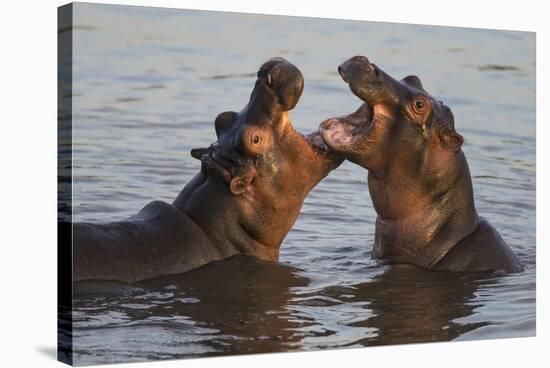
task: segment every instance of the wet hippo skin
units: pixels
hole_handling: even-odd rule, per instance
[[[468,165],[462,149],[463,137],[455,131],[453,114],[449,108],[426,92],[419,78],[411,75],[400,81],[395,80],[363,56],[355,56],[338,67],[338,71],[353,93],[364,102],[355,113],[342,117],[328,119],[322,122],[319,130],[324,141],[330,149],[342,154],[349,160],[368,169],[368,187],[377,215],[373,256],[399,263],[411,263],[428,269],[454,271],[496,271],[518,272],[522,270],[519,261],[497,231],[485,219],[478,217],[474,202],[472,185]]]
[[[73,225],[73,275],[75,281],[100,279],[133,282],[188,271],[210,262],[243,253],[269,262],[278,260],[280,245],[295,222],[306,196],[315,185],[342,162],[341,156],[319,147],[322,141],[317,131],[305,137],[293,129],[288,112],[295,107],[303,89],[303,77],[298,68],[282,58],[274,58],[263,64],[258,72],[257,79],[249,101],[241,112],[226,112],[219,114],[215,121],[217,141],[207,148],[193,149],[191,155],[201,161],[201,170],[183,189],[172,204],[159,201],[151,202],[136,215],[123,221],[105,224],[77,223]]]

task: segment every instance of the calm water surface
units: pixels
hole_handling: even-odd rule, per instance
[[[200,163],[190,157],[189,149],[208,145],[215,139],[213,120],[220,111],[240,110],[247,102],[259,65],[271,56],[283,56],[302,69],[306,83],[303,97],[292,115],[294,124],[303,134],[313,131],[324,118],[351,112],[360,104],[337,75],[336,66],[350,56],[363,53],[395,77],[418,74],[427,89],[454,109],[457,130],[466,137],[465,150],[472,174],[478,211],[497,228],[525,265],[525,272],[515,275],[434,273],[409,266],[390,266],[370,259],[375,217],[368,194],[365,170],[346,162],[317,186],[306,200],[300,217],[282,245],[279,265],[238,257],[184,274],[133,285],[101,282],[78,285],[76,294],[74,343],[76,364],[150,360],[217,355],[350,347],[419,342],[530,336],[535,335],[535,36],[529,33],[221,13],[77,4],[75,12],[74,48],[73,133],[74,212],[76,221],[102,222],[119,220],[136,213],[151,200],[172,201],[184,185],[199,171]]]

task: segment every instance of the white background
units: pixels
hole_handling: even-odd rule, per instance
[[[57,183],[56,138],[57,7],[65,2],[55,0],[29,1],[3,0],[0,6],[0,89],[1,93],[0,106],[0,169],[0,367],[50,367],[63,365],[55,360],[56,336],[56,198]],[[545,247],[549,240],[548,211],[550,185],[548,171],[549,136],[548,105],[550,99],[548,94],[549,42],[548,10],[544,8],[545,1],[455,1],[451,3],[440,0],[365,1],[357,2],[339,0],[323,4],[317,1],[279,0],[274,1],[220,0],[160,0],[156,1],[115,1],[120,4],[149,5],[168,7],[234,11],[349,19],[355,19],[533,31],[537,32],[537,324],[537,337],[474,342],[441,343],[302,353],[286,353],[240,357],[207,358],[166,362],[130,364],[123,367],[240,367],[275,367],[300,365],[322,367],[357,365],[374,367],[402,365],[427,367],[462,367],[473,366],[526,367],[548,365],[549,328],[547,314],[549,285]]]

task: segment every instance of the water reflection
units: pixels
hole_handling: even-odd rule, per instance
[[[140,330],[144,323],[152,325],[159,322],[165,327],[182,328],[181,333],[202,337],[194,343],[201,345],[190,348],[182,343],[181,350],[174,346],[170,349],[171,355],[183,357],[197,355],[236,354],[287,351],[291,349],[289,344],[299,341],[299,336],[295,336],[291,329],[301,326],[303,322],[294,320],[286,306],[293,295],[292,289],[307,286],[309,280],[297,274],[297,269],[279,264],[261,261],[245,256],[236,256],[223,261],[212,263],[184,274],[164,277],[131,285],[107,282],[87,282],[75,284],[77,310],[88,310],[87,316],[76,321],[95,327],[88,334],[100,333],[106,346],[109,340],[120,338],[117,332],[119,325],[125,325],[127,336],[133,336],[132,325]],[[90,318],[91,310],[95,310],[95,326]],[[121,362],[121,356],[115,353],[111,358]],[[102,343],[100,351],[91,351],[99,356],[105,347]],[[112,315],[113,308],[118,314]],[[89,352],[90,347],[82,347]],[[169,341],[156,341],[164,343]]]
[[[193,319],[200,326],[217,329],[219,335],[230,337],[218,339],[218,349],[228,353],[236,350],[241,353],[260,352],[272,352],[288,350],[288,343],[298,340],[289,329],[300,323],[291,320],[289,311],[286,307],[291,297],[293,288],[307,286],[308,278],[297,275],[295,268],[273,263],[259,261],[245,256],[235,256],[224,262],[219,262],[182,275],[155,280],[144,284],[157,290],[162,286],[169,285],[189,297],[196,298],[200,303],[181,304],[177,309],[165,309],[166,313],[177,313]]]
[[[80,345],[75,346],[77,360],[84,363],[91,357],[97,362],[118,362],[130,359],[141,360],[144,353],[147,359],[178,358],[232,354],[260,353],[322,348],[353,347],[452,340],[478,328],[490,325],[488,321],[471,318],[484,303],[476,300],[476,293],[492,286],[499,277],[489,274],[430,272],[410,265],[393,265],[367,282],[349,285],[329,286],[315,292],[307,292],[311,281],[300,270],[279,264],[259,261],[245,256],[237,256],[210,264],[185,274],[169,276],[131,285],[108,282],[87,282],[75,284],[76,324],[88,326],[77,330],[77,335]],[[128,352],[118,348],[152,335],[150,350]]]
[[[444,272],[431,272],[409,265],[393,265],[385,272],[368,282],[356,285],[354,293],[355,298],[369,302],[368,307],[374,315],[366,321],[358,322],[350,326],[372,327],[376,328],[377,334],[376,338],[368,338],[358,342],[363,345],[377,345],[440,341],[449,341],[464,333],[475,329],[489,323],[485,322],[462,324],[454,323],[455,319],[471,315],[478,304],[473,299],[475,291],[482,285],[490,281],[493,276],[489,275],[468,273],[460,274]]]

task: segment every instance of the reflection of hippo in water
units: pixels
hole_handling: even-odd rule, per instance
[[[463,138],[455,131],[453,114],[449,108],[429,95],[424,89],[418,77],[409,76],[400,81],[396,81],[362,56],[356,56],[343,63],[338,69],[341,76],[349,85],[352,92],[365,102],[357,111],[345,117],[328,119],[321,124],[320,130],[323,140],[332,150],[344,154],[347,159],[369,170],[368,186],[377,216],[373,258],[386,258],[399,263],[410,263],[430,269],[456,271],[481,271],[500,270],[515,272],[522,269],[516,257],[495,229],[484,219],[478,217],[474,204],[472,184],[466,159],[461,149]]]
[[[492,282],[492,275],[483,273],[461,273],[457,274],[445,272],[434,273],[424,269],[404,264],[394,264],[381,274],[364,283],[353,285],[353,294],[356,299],[349,299],[348,302],[361,301],[368,301],[366,308],[374,315],[369,318],[350,324],[354,327],[376,328],[376,336],[365,338],[355,342],[365,346],[439,341],[450,341],[463,334],[483,326],[488,322],[461,322],[460,319],[471,316],[478,305],[474,296],[477,290]]]
[[[78,364],[99,363],[88,357],[109,356],[109,363],[124,361],[130,349],[133,360],[161,359],[234,354],[275,352],[299,349],[299,342],[302,336],[294,332],[304,324],[292,317],[292,312],[287,306],[294,296],[293,289],[307,286],[310,280],[299,275],[299,270],[279,263],[262,261],[249,256],[235,256],[228,259],[217,261],[182,274],[172,275],[138,282],[131,285],[108,281],[86,281],[75,284],[75,309],[76,313],[74,354],[77,360],[85,359]],[[114,309],[120,318],[118,323],[102,316],[111,314]],[[99,320],[108,322],[97,329]],[[112,340],[117,341],[112,348],[108,346]],[[148,346],[145,350],[138,347]]]
[[[301,336],[294,334],[294,330],[302,325],[292,317],[291,312],[287,307],[294,295],[291,289],[307,286],[310,280],[298,274],[299,270],[282,264],[260,261],[250,257],[236,256],[229,259],[216,262],[181,275],[174,275],[152,280],[148,280],[137,284],[149,290],[160,290],[165,285],[174,285],[177,292],[201,301],[200,302],[181,305],[177,308],[155,310],[155,316],[170,316],[175,314],[188,317],[202,327],[209,327],[219,331],[204,342],[213,346],[219,351],[209,355],[276,352],[293,350],[292,344],[300,341]]]
[[[171,205],[160,201],[151,202],[136,215],[123,221],[105,224],[76,223],[73,227],[73,260],[74,280],[107,279],[134,281],[187,271],[210,262],[239,254],[251,255],[264,260],[273,261],[278,259],[280,245],[297,218],[304,200],[311,189],[342,161],[337,156],[314,145],[312,141],[321,141],[316,133],[307,138],[296,132],[291,123],[288,113],[297,103],[303,89],[303,76],[297,68],[282,58],[274,58],[262,65],[248,104],[240,113],[226,112],[219,115],[215,122],[217,141],[208,148],[192,150],[192,156],[202,161],[201,170],[181,192]]]

